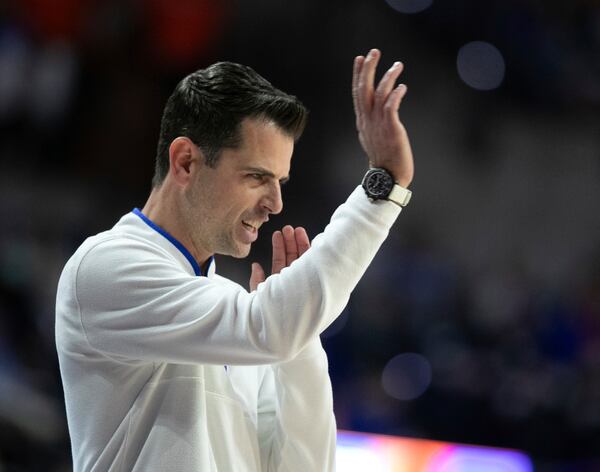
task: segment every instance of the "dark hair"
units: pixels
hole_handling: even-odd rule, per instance
[[[298,99],[277,89],[250,67],[230,62],[220,62],[188,75],[178,84],[166,104],[162,118],[153,181],[153,186],[160,186],[169,171],[169,146],[174,139],[180,136],[189,137],[203,152],[208,166],[215,167],[222,148],[235,148],[241,144],[241,122],[248,117],[273,121],[282,131],[297,140],[303,132],[306,122],[308,111]]]

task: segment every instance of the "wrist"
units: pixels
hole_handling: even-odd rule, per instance
[[[402,207],[406,206],[409,202],[413,193],[405,187],[401,185],[395,180],[393,175],[386,169],[382,167],[375,167],[368,170],[362,181],[362,186],[366,194],[372,201],[379,200],[388,200],[393,202]],[[410,180],[403,176],[401,181],[406,185],[410,184]]]
[[[401,187],[408,188],[412,181],[412,176],[407,175],[406,171],[395,170],[393,166],[387,166],[384,164],[376,164],[370,161],[369,164],[369,169],[381,168],[387,171],[392,177],[395,183],[401,186]]]

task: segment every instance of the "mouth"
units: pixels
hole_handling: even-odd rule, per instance
[[[248,229],[252,231],[256,231],[258,230],[258,226],[256,226],[246,222],[247,221],[242,221],[242,224]]]
[[[256,226],[252,224],[242,220],[242,225],[243,231],[241,235],[241,240],[246,244],[251,244],[257,239],[258,235],[258,227],[261,225],[256,225]]]

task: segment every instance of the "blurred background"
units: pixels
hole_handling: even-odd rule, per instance
[[[341,316],[322,336],[329,355],[338,425],[343,429],[522,449],[532,456],[537,471],[600,471],[600,2],[593,0],[346,0],[283,2],[275,0],[4,0],[0,5],[0,423],[0,471],[70,471],[70,450],[54,341],[54,294],[62,266],[85,237],[111,227],[121,215],[144,203],[149,192],[162,107],[177,82],[187,73],[222,59],[248,64],[278,87],[301,98],[311,111],[308,129],[296,147],[291,181],[284,189],[285,212],[270,221],[250,257],[269,267],[269,233],[285,224],[304,225],[312,237],[323,230],[331,214],[360,181],[367,163],[356,138],[351,96],[352,57],[376,47],[383,51],[381,70],[402,59],[408,92],[400,112],[411,138],[416,161],[414,195]],[[217,258],[218,271],[247,286],[251,261]]]

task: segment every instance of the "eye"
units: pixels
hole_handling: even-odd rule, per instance
[[[264,174],[258,173],[254,172],[256,173],[251,173],[247,174],[247,178],[251,180],[252,182],[256,182],[257,184],[261,184],[264,183],[265,179],[265,178]]]

